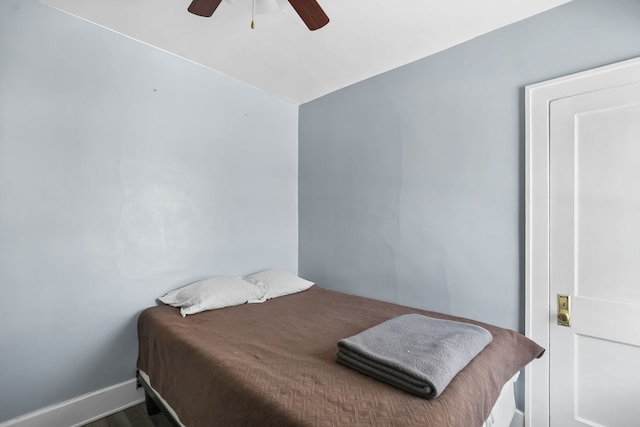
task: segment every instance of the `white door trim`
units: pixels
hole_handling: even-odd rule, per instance
[[[614,64],[536,84],[526,86],[525,91],[525,302],[525,335],[547,349],[548,354],[528,365],[525,371],[526,384],[525,395],[525,427],[549,427],[549,325],[552,320],[549,293],[549,108],[551,101],[566,97],[630,84],[640,81],[640,58],[636,58]]]

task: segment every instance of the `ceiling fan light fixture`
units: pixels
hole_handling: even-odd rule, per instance
[[[263,14],[267,14],[279,12],[282,10],[282,7],[278,0],[254,0],[255,8],[254,12],[258,15]]]
[[[316,0],[287,0],[311,32],[325,26],[329,21],[328,17]],[[222,0],[193,0],[188,9],[189,12],[199,16],[208,17],[212,16]],[[271,9],[280,10],[277,0],[261,0],[264,4],[264,8],[268,11],[263,13],[271,13]],[[252,0],[252,17],[256,13],[262,13],[256,11],[256,7],[255,0]],[[252,29],[254,27],[252,19]]]

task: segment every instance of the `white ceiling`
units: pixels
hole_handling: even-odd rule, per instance
[[[570,1],[562,0],[317,0],[331,20],[327,26],[312,32],[307,29],[288,2],[280,1],[283,7],[279,12],[256,15],[255,29],[250,29],[252,0],[236,0],[231,4],[223,1],[211,18],[203,18],[186,12],[191,0],[41,0],[48,5],[210,68],[297,104],[306,102],[336,90],[435,53],[493,30]]]

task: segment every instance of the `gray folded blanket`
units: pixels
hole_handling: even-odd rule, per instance
[[[485,329],[475,325],[454,321],[437,319],[417,314],[407,314],[388,320],[351,337],[339,340],[336,361],[367,375],[424,398],[430,399],[440,395],[456,374],[466,366],[492,339],[491,333]]]

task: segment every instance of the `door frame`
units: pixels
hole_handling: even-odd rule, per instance
[[[550,306],[549,237],[549,185],[550,105],[551,101],[571,96],[640,82],[640,57],[582,72],[531,85],[525,86],[525,335],[548,350],[542,358],[531,363],[525,369],[525,427],[549,427],[549,351],[549,330],[556,308]]]

